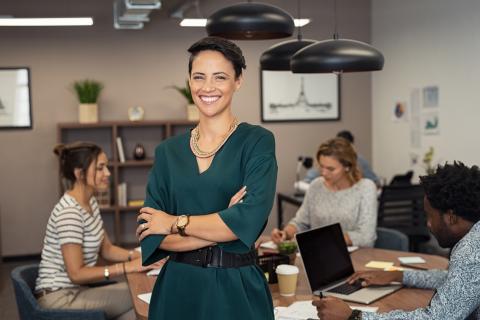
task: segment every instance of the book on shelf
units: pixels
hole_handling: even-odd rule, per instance
[[[106,208],[110,207],[111,202],[110,191],[110,187],[104,190],[95,190],[94,195],[95,199],[96,199],[98,204],[100,208]]]
[[[135,207],[143,206],[144,204],[144,200],[129,200],[128,202],[128,206]]]
[[[127,186],[126,182],[121,182],[123,183],[118,184],[117,188],[118,204],[120,206],[127,206]]]
[[[121,137],[117,137],[116,139],[118,154],[119,160],[122,164],[123,163],[125,162],[125,155],[124,151],[123,144]]]

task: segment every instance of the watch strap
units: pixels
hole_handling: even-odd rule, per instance
[[[346,320],[361,320],[362,318],[362,314],[360,310],[352,310],[352,312],[348,319]]]

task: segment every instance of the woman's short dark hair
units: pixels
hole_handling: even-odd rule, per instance
[[[234,68],[235,72],[235,76],[236,80],[242,74],[242,70],[246,68],[245,59],[241,50],[236,44],[226,39],[219,37],[205,37],[192,45],[188,50],[191,54],[189,60],[189,74],[191,74],[192,66],[193,61],[198,54],[203,51],[210,50],[217,51],[223,54],[225,58],[231,62]]]
[[[451,209],[454,214],[474,223],[480,220],[480,171],[477,166],[467,167],[461,162],[456,161],[452,164],[447,163],[443,166],[438,166],[434,174],[419,177],[425,192],[425,194],[432,207],[444,213]]]
[[[96,161],[100,153],[103,152],[101,148],[95,144],[87,142],[75,142],[68,144],[60,144],[56,145],[53,151],[59,158],[60,169],[60,174],[65,185],[66,189],[71,189],[77,180],[75,173],[75,169],[80,169],[83,174],[82,178],[82,182],[86,183],[86,175],[88,168],[92,162]]]

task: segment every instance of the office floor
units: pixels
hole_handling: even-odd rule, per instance
[[[10,273],[16,266],[38,262],[38,260],[33,260],[17,262],[2,262],[0,261],[0,320],[15,320],[19,319],[15,297],[13,288],[12,283],[10,279]]]

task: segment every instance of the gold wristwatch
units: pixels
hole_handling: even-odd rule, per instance
[[[189,216],[187,215],[182,215],[178,217],[176,221],[176,227],[178,231],[178,233],[182,236],[187,236],[185,229],[189,223]]]

